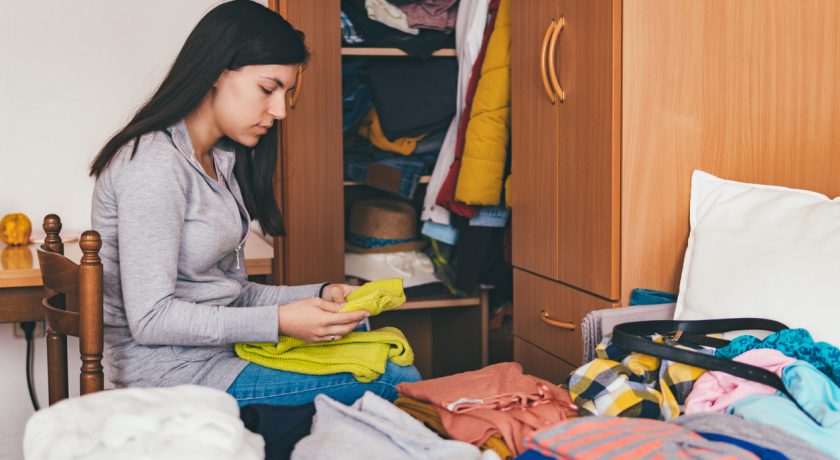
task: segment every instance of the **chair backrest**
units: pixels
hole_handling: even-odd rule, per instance
[[[59,235],[62,225],[58,216],[52,214],[45,217],[43,227],[46,234],[45,242],[38,251],[40,266],[45,293],[42,305],[46,326],[49,401],[50,405],[68,397],[68,370],[66,335],[78,337],[82,364],[80,371],[80,391],[82,395],[103,390],[104,378],[102,365],[103,345],[103,274],[101,261],[98,254],[102,244],[100,236],[96,231],[90,230],[83,233],[79,244],[83,252],[82,262],[78,265],[63,255],[64,246]]]

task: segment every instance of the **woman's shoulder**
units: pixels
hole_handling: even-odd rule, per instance
[[[163,130],[157,130],[143,135],[137,140],[129,141],[118,150],[107,169],[112,174],[122,175],[127,173],[134,174],[150,173],[173,174],[183,170],[188,164],[182,152],[176,147],[168,133]]]

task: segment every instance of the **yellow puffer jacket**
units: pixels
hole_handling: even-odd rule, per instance
[[[510,136],[510,112],[511,0],[501,0],[494,30],[490,37],[472,105],[469,123],[467,127],[461,167],[455,192],[455,199],[460,202],[472,205],[499,205],[504,178],[504,172]]]

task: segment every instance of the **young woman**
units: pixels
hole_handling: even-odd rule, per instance
[[[91,175],[97,178],[93,200],[92,223],[103,239],[106,360],[110,366],[109,379],[117,386],[166,386],[191,383],[225,389],[243,405],[253,403],[292,405],[310,402],[321,392],[348,404],[368,390],[390,399],[396,398],[396,384],[420,379],[414,366],[400,367],[389,362],[385,374],[370,384],[359,383],[348,373],[319,376],[292,373],[263,367],[237,358],[232,349],[236,342],[275,342],[281,334],[312,342],[337,340],[358,326],[366,312],[339,312],[341,304],[354,287],[340,284],[319,284],[293,287],[257,285],[246,280],[242,250],[253,215],[267,234],[283,234],[282,220],[272,191],[277,157],[265,146],[273,137],[265,135],[286,115],[286,99],[294,91],[299,71],[309,59],[303,35],[276,13],[250,0],[235,0],[215,7],[195,27],[158,90],[125,127],[106,143],[91,165]]]

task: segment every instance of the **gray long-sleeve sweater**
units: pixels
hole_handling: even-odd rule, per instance
[[[247,281],[242,251],[250,221],[232,170],[235,160],[231,142],[221,141],[212,150],[219,182],[208,176],[196,159],[185,123],[181,121],[168,129],[143,135],[134,159],[130,159],[131,143],[120,151],[96,181],[92,210],[92,227],[102,235],[103,245],[100,253],[104,270],[104,314],[106,349],[105,358],[110,367],[109,379],[118,387],[137,386],[167,386],[192,383],[226,390],[247,363],[235,356],[232,344],[239,342],[269,342],[278,340],[278,305],[316,296],[320,285],[285,287],[259,285]]]

